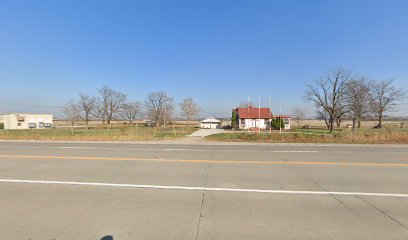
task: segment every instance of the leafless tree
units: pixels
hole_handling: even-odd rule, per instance
[[[345,102],[341,104],[340,107],[335,109],[335,118],[336,126],[339,127],[341,127],[340,126],[344,119],[345,120],[349,111],[349,109],[346,104]]]
[[[104,125],[105,125],[107,116],[106,115],[106,111],[105,113],[104,107],[98,99],[97,102],[96,106],[93,111],[92,114],[94,118],[101,120]]]
[[[126,120],[131,124],[138,118],[142,116],[142,107],[140,102],[136,101],[132,102],[131,102],[123,104],[123,106],[120,112],[121,117]]]
[[[361,77],[356,77],[351,80],[350,81],[347,87],[346,94],[346,99],[347,105],[349,109],[349,114],[354,123],[352,124],[353,131],[356,127],[356,121],[359,129],[361,126],[361,121],[365,115],[369,112],[370,108],[370,90],[368,78],[364,76],[359,76]]]
[[[321,108],[321,109],[316,110],[316,116],[317,114],[316,119],[319,120],[324,120],[328,130],[329,128],[330,130],[330,119],[329,115],[327,111]]]
[[[254,107],[258,105],[256,104],[252,101],[247,101],[245,102],[241,102],[238,106],[238,107],[243,108]]]
[[[189,125],[189,121],[190,121],[197,117],[200,110],[200,109],[196,103],[195,103],[191,97],[190,97],[183,99],[183,100],[179,105],[180,108],[184,117],[186,118],[187,122],[187,128]]]
[[[160,126],[162,123],[165,129],[166,124],[171,118],[173,114],[174,108],[174,102],[173,98],[163,91],[159,91],[157,92],[153,92],[149,94],[146,101],[145,102],[145,107],[148,117],[152,119],[156,124],[156,126]]]
[[[91,116],[92,112],[95,110],[96,104],[96,98],[83,93],[80,93],[79,96],[79,100],[77,104],[81,119],[85,122],[86,129],[89,129],[89,123]]]
[[[63,106],[63,112],[67,119],[68,120],[70,121],[71,129],[71,133],[73,136],[74,132],[74,125],[76,120],[77,122],[80,118],[80,111],[77,104],[76,104],[74,100],[71,100]]]
[[[350,79],[350,73],[343,69],[337,69],[331,71],[324,75],[318,80],[312,84],[306,84],[306,91],[304,97],[305,100],[313,102],[319,110],[323,110],[327,113],[328,117],[329,129],[332,133],[335,119],[339,116],[339,113],[343,111],[346,107],[344,103],[345,99],[345,94],[348,83]]]
[[[126,95],[120,92],[113,90],[107,86],[104,86],[104,87],[98,90],[97,107],[96,107],[93,115],[98,118],[101,119],[104,124],[106,123],[110,125],[112,120],[119,111],[127,99]]]
[[[293,118],[297,124],[298,128],[302,125],[301,124],[305,117],[305,111],[299,107],[295,107],[292,111],[292,116]]]
[[[396,106],[402,102],[407,95],[401,88],[396,88],[393,84],[393,80],[383,80],[381,81],[375,81],[370,84],[371,88],[370,94],[371,98],[371,106],[373,113],[377,116],[378,120],[378,127],[381,128],[382,124],[383,115],[385,112],[394,111]]]

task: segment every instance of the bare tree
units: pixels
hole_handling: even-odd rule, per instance
[[[390,111],[394,111],[396,106],[402,102],[407,95],[401,88],[396,88],[393,84],[393,80],[381,80],[383,81],[378,81],[370,83],[371,87],[370,95],[371,97],[371,106],[373,113],[377,116],[378,120],[378,127],[381,129],[382,125],[383,113]]]
[[[101,119],[104,124],[106,123],[110,125],[112,120],[119,111],[127,99],[126,95],[120,92],[113,90],[107,86],[105,86],[97,91],[99,95],[97,101],[97,107],[96,107],[93,115],[98,118]]]
[[[71,129],[71,133],[73,136],[74,132],[74,127],[75,121],[76,121],[80,119],[80,112],[78,106],[73,99],[63,106],[63,112],[67,119],[68,120],[70,121]]]
[[[183,99],[183,100],[179,105],[180,108],[184,117],[187,119],[187,128],[189,125],[189,121],[190,121],[197,117],[198,113],[199,113],[200,109],[196,103],[195,103],[191,97],[190,97]]]
[[[79,110],[81,119],[85,122],[86,129],[89,129],[89,123],[91,116],[92,112],[95,110],[96,104],[96,98],[83,93],[80,93],[79,96],[79,100],[77,105]]]
[[[327,129],[330,129],[330,119],[329,115],[327,111],[321,108],[316,111],[316,116],[317,114],[316,119],[319,120],[324,120],[325,123],[327,127]]]
[[[258,105],[256,104],[252,101],[245,101],[247,102],[243,102],[239,103],[238,107],[243,108],[254,107]]]
[[[341,127],[340,126],[344,119],[345,120],[349,111],[349,109],[345,103],[343,103],[340,107],[335,109],[335,118],[336,126],[339,127]]]
[[[131,125],[137,118],[142,116],[142,107],[140,102],[136,101],[132,102],[131,102],[123,104],[123,106],[120,112],[121,113],[121,117],[129,122]]]
[[[369,112],[370,108],[370,90],[368,78],[364,76],[354,78],[350,81],[347,87],[346,93],[346,97],[347,105],[349,109],[349,114],[354,123],[352,124],[353,131],[356,127],[356,121],[359,129],[361,126],[361,119]]]
[[[317,81],[313,84],[306,84],[306,89],[304,97],[305,100],[313,102],[319,110],[323,110],[327,113],[328,117],[329,129],[332,133],[335,119],[339,116],[339,113],[343,111],[346,107],[344,103],[345,97],[346,88],[348,83],[350,79],[350,73],[343,69],[337,69],[331,71],[324,75]]]
[[[305,117],[305,111],[299,107],[295,107],[292,111],[292,116],[293,118],[297,124],[298,128],[302,125],[301,124]]]
[[[92,113],[93,117],[102,121],[103,125],[105,125],[107,116],[105,111],[103,103],[102,105],[100,101],[98,98],[96,106],[93,111]]]
[[[166,122],[168,122],[171,118],[173,114],[174,108],[174,102],[173,98],[169,96],[166,92],[162,91],[157,91],[159,92],[153,92],[149,94],[146,101],[145,102],[145,106],[147,114],[156,124],[159,127],[162,123],[165,129]]]

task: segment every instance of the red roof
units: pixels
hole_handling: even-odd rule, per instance
[[[282,115],[278,116],[280,115],[276,115],[272,117],[276,118],[280,118],[278,117],[285,118],[291,118],[291,116],[287,115]]]
[[[268,119],[272,118],[272,113],[269,108],[254,108],[251,107],[247,108],[237,108],[239,117],[241,119],[255,119],[259,118],[264,119]]]

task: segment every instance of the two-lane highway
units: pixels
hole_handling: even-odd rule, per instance
[[[186,144],[79,143],[27,142],[0,142],[0,235],[0,239],[100,239],[107,235],[112,235],[114,239],[330,239],[408,239],[408,145],[302,145],[206,144],[202,145]]]

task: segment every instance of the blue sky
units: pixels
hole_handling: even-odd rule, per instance
[[[150,91],[165,90],[179,102],[183,97],[192,96],[200,105],[204,115],[229,116],[231,108],[249,97],[257,101],[258,95],[262,95],[263,105],[267,107],[267,97],[271,95],[273,111],[277,111],[278,97],[282,99],[283,113],[289,113],[294,106],[304,107],[311,115],[313,107],[303,101],[304,83],[315,79],[328,70],[341,66],[356,74],[364,74],[377,79],[395,79],[395,84],[408,90],[408,1],[330,1],[292,1],[288,0],[274,1],[218,1],[176,1],[158,0],[140,1],[32,1],[2,1],[0,5],[0,111],[35,111],[56,112],[51,108],[36,108],[18,105],[43,106],[60,106],[80,92],[95,94],[97,89],[105,85],[128,94],[129,99],[143,101]],[[401,114],[408,115],[408,107],[402,106]]]

